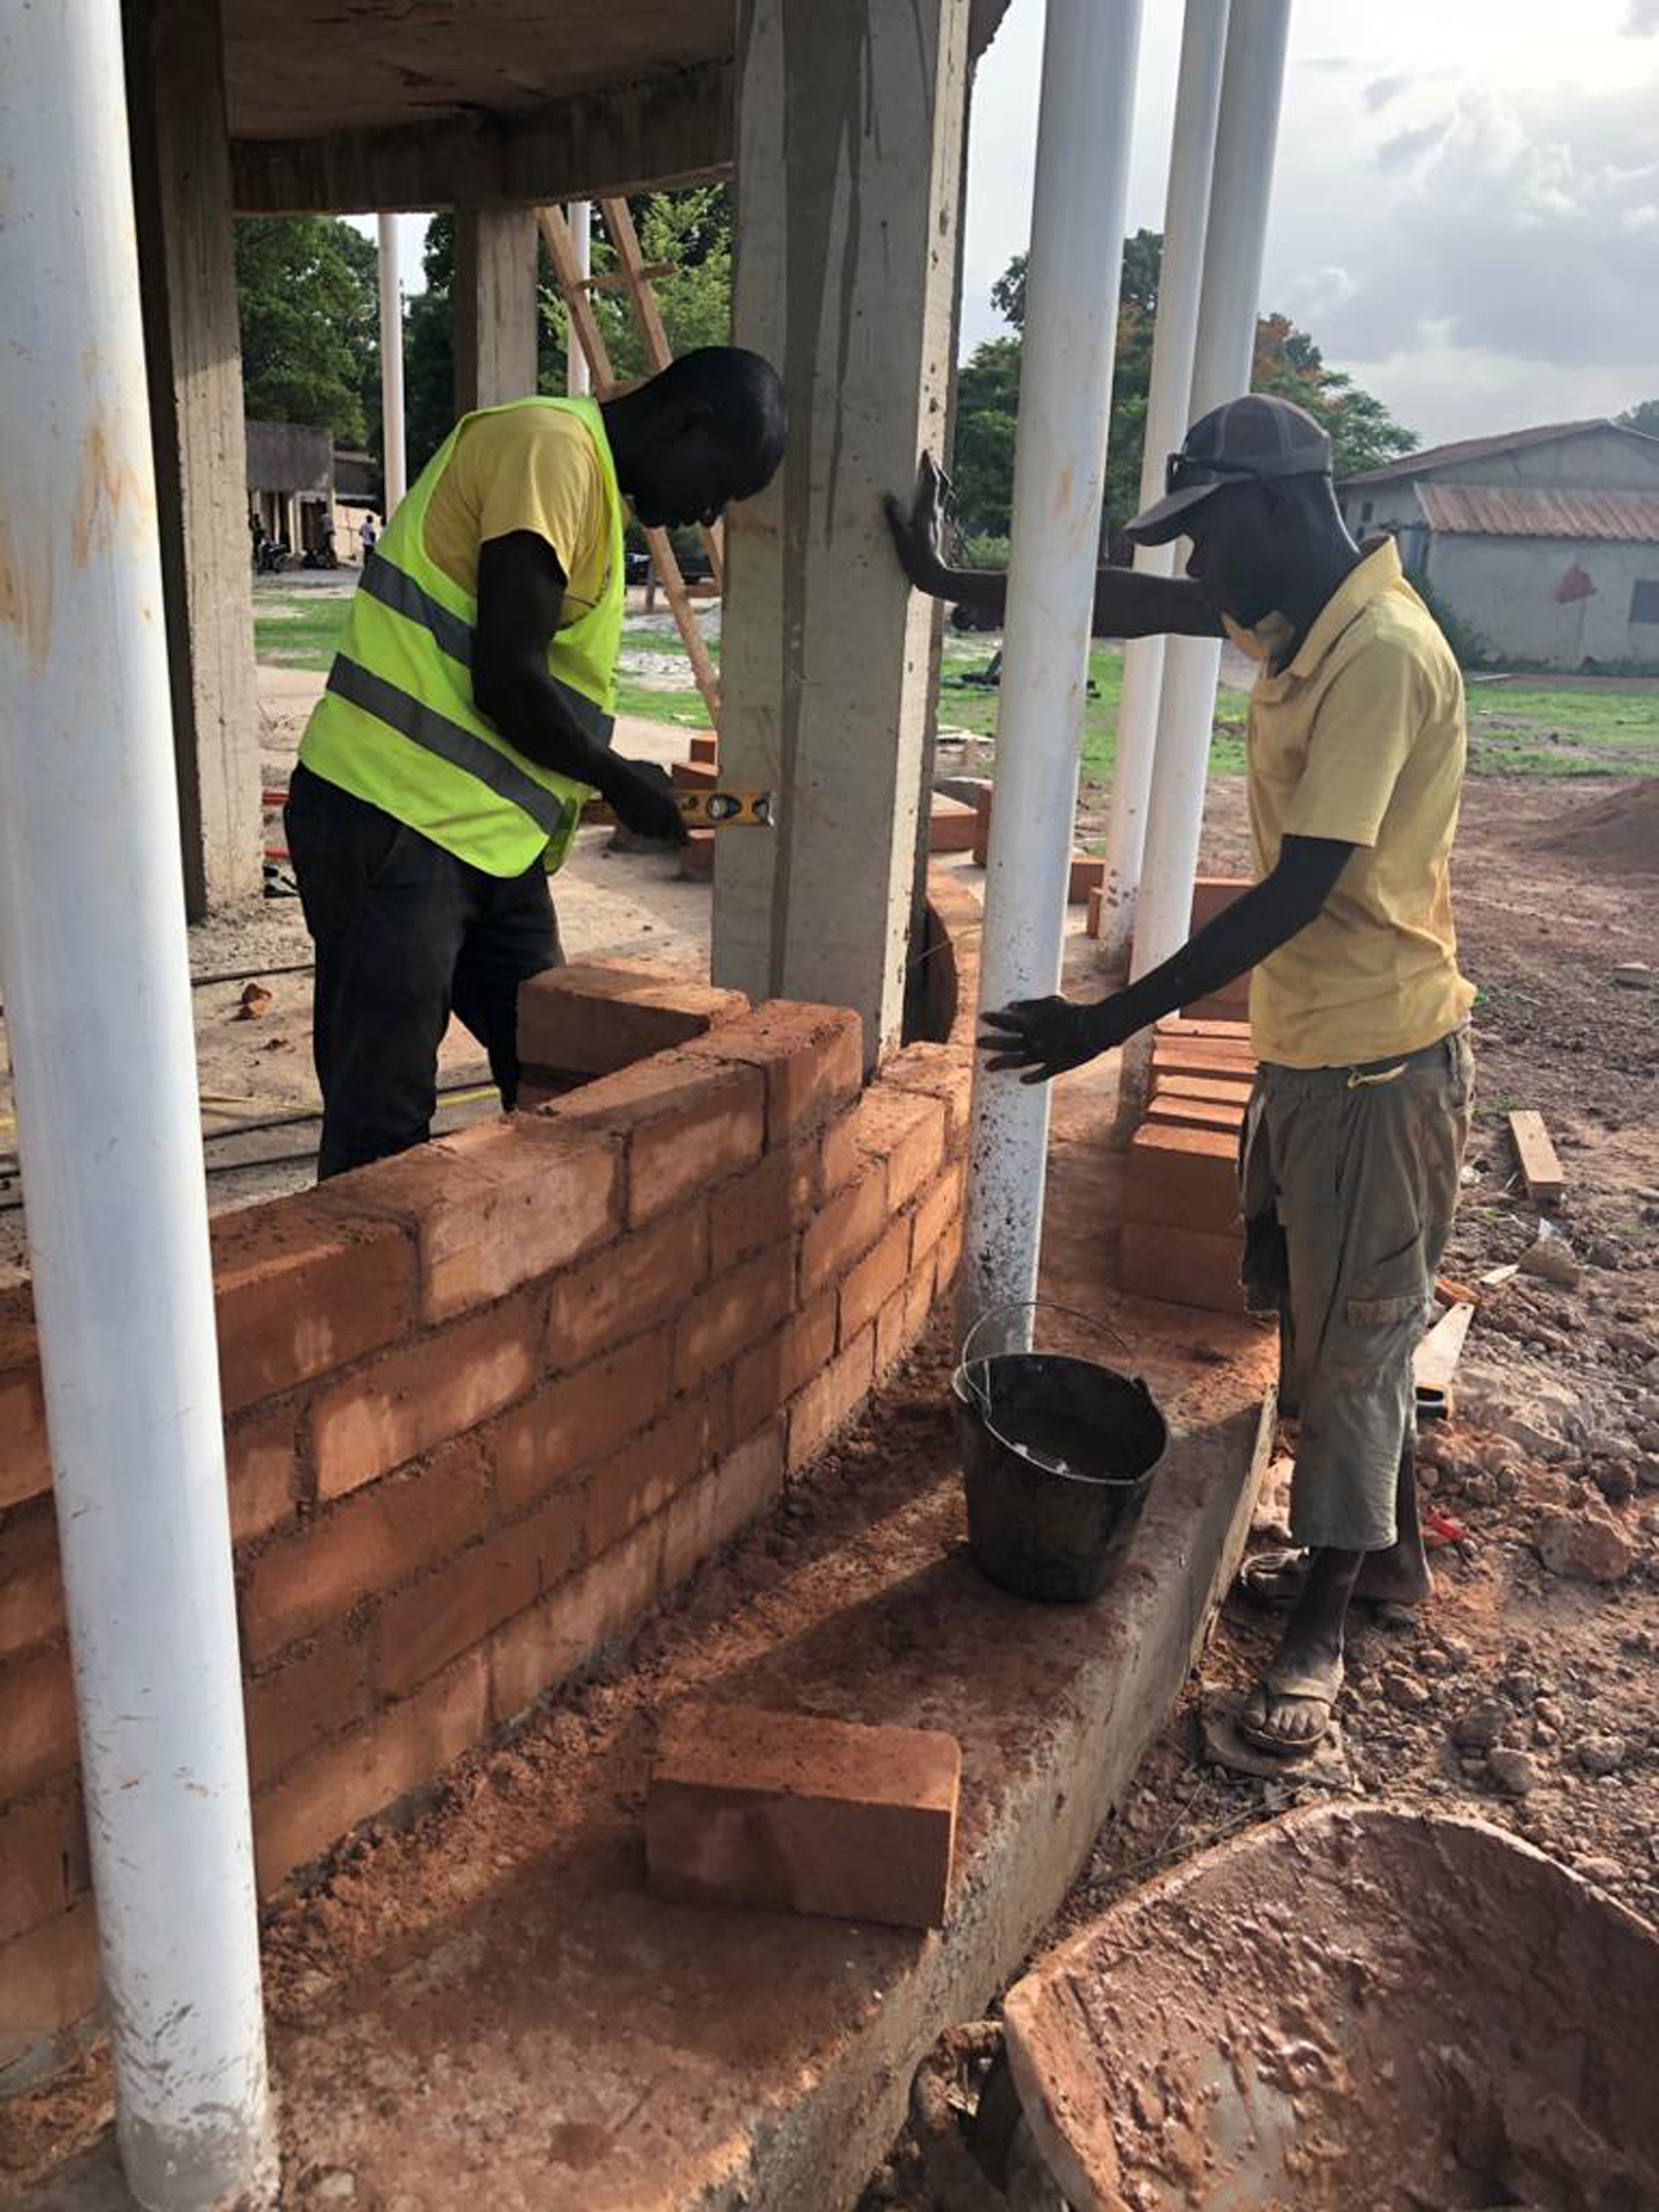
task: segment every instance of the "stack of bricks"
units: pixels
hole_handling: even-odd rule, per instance
[[[1154,1031],[1149,1103],[1146,1117],[1130,1140],[1125,1182],[1120,1279],[1124,1288],[1141,1296],[1216,1310],[1243,1311],[1239,1278],[1243,1244],[1237,1181],[1238,1150],[1254,1071],[1248,1023],[1182,1018],[1162,1022]]]
[[[851,1012],[775,1003],[750,1012],[738,996],[607,970],[559,970],[526,988],[525,1029],[549,1073],[596,1078],[543,1105],[214,1224],[215,1272],[259,1876],[266,1895],[362,1822],[412,1794],[645,1619],[658,1599],[776,1497],[918,1338],[957,1262],[969,1069],[965,1043],[908,1046],[865,1085],[860,1022]],[[0,2093],[36,2073],[97,1999],[96,1968],[71,1687],[33,1320],[27,1291],[0,1299]],[[647,1058],[600,1073],[611,1035]]]

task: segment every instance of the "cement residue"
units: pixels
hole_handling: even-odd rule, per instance
[[[1452,2212],[1509,2203],[1560,2212],[1633,2212],[1659,2203],[1659,2115],[1650,2094],[1650,2023],[1659,2010],[1659,1937],[1532,1850],[1477,1823],[1381,1808],[1338,1808],[1255,1831],[1124,1901],[1009,1994],[1009,2046],[1027,2112],[1079,2212]]]

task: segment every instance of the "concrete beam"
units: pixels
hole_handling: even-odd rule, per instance
[[[623,195],[722,173],[734,154],[734,64],[722,59],[635,84],[576,94],[519,120],[486,114],[414,127],[290,140],[240,140],[230,149],[235,204],[240,213],[363,212],[497,203],[541,204],[582,196]]]
[[[217,0],[125,0],[124,12],[133,168],[187,906],[191,917],[260,889],[263,861],[258,719],[254,673],[240,347]]]
[[[941,450],[950,384],[962,149],[969,64],[969,0],[878,0],[857,9],[824,9],[805,0],[746,0],[741,14],[736,337],[778,364],[789,395],[791,442],[777,480],[731,518],[723,669],[722,765],[732,786],[770,787],[781,794],[781,825],[769,839],[724,839],[717,848],[714,949],[715,980],[750,992],[856,1007],[872,1064],[899,1035],[926,733],[933,703],[930,603],[909,592],[887,538],[879,495],[910,485],[921,449]]]
[[[462,208],[456,216],[452,310],[457,415],[535,393],[538,377],[537,234],[533,213],[526,208]]]

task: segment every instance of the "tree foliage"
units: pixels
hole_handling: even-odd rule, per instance
[[[1258,326],[1252,387],[1295,400],[1316,416],[1332,435],[1338,477],[1376,466],[1417,446],[1416,435],[1391,419],[1382,403],[1326,364],[1317,343],[1282,314],[1263,317]],[[1020,338],[993,338],[977,348],[960,371],[953,471],[963,526],[975,532],[1006,535],[1012,515],[1014,428],[1018,410]],[[1124,242],[1102,541],[1109,544],[1138,507],[1163,241],[1160,234],[1142,228]],[[993,303],[1019,333],[1026,311],[1026,257],[1016,256],[992,289]]]
[[[313,216],[243,218],[235,224],[235,243],[246,412],[251,419],[325,426],[340,444],[362,447],[380,422],[380,381],[376,247],[344,221]]]
[[[1616,419],[1620,426],[1659,439],[1659,398],[1650,398],[1637,404],[1621,413]]]

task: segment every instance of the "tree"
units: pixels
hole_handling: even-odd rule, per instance
[[[1616,420],[1620,426],[1659,439],[1659,398],[1650,398],[1637,404],[1617,416]]]
[[[1375,466],[1417,446],[1417,437],[1391,419],[1382,403],[1326,364],[1316,342],[1281,314],[1261,319],[1258,330],[1252,388],[1294,399],[1314,414],[1332,435],[1338,477]],[[1161,275],[1162,234],[1142,228],[1124,242],[1108,460],[1103,507],[1103,542],[1109,545],[1138,507],[1154,329]],[[993,339],[976,349],[959,374],[954,461],[959,514],[970,532],[1006,533],[1012,508],[1013,427],[1017,415],[1020,339]],[[993,303],[1018,332],[1026,313],[1026,256],[1018,255],[993,287]]]
[[[320,425],[347,446],[364,446],[380,414],[376,256],[374,245],[345,222],[307,216],[244,218],[236,223],[235,243],[246,412],[251,419]]]

